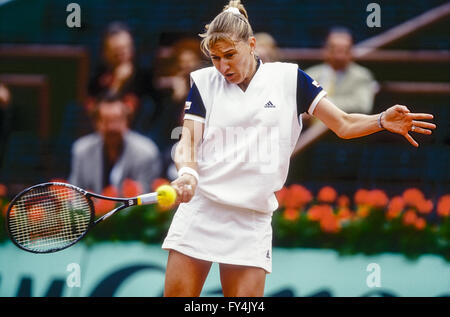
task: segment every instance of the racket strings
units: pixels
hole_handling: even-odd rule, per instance
[[[71,235],[78,235],[83,228],[81,228],[82,222],[79,216],[71,217],[75,219],[67,219],[67,212],[55,196],[48,196],[47,192],[44,196],[34,195],[24,198],[19,205],[18,212],[21,216],[21,221],[17,224],[27,224],[27,226],[21,226],[24,230],[17,235],[19,242],[31,244],[36,248],[38,243],[44,247],[51,245],[64,239],[71,239]],[[58,196],[62,199],[70,199],[66,192],[59,191]],[[67,225],[69,221],[73,222],[71,228]],[[71,209],[75,206],[78,209],[83,206],[77,206],[72,204]],[[18,229],[11,225],[12,230]],[[49,243],[43,243],[45,239]],[[21,212],[25,209],[27,213]]]
[[[10,232],[12,236],[18,244],[28,249],[38,252],[44,252],[49,250],[62,248],[78,240],[88,228],[91,216],[91,208],[88,199],[81,193],[69,187],[62,185],[50,185],[52,186],[38,187],[26,193],[17,200],[15,202],[10,211],[8,224]]]

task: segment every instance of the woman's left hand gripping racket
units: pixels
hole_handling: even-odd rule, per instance
[[[13,199],[8,208],[6,218],[7,231],[12,241],[21,249],[35,253],[49,253],[59,251],[71,246],[82,239],[91,228],[122,209],[133,206],[157,203],[163,206],[168,207],[176,202],[176,191],[169,185],[160,186],[156,192],[146,194],[131,198],[115,198],[94,194],[72,185],[63,183],[50,182],[33,186],[24,190]],[[122,204],[95,221],[95,210],[92,198],[103,199],[122,203]]]

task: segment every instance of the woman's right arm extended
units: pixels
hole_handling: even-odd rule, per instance
[[[197,161],[198,148],[202,141],[203,135],[204,124],[198,121],[188,119],[184,119],[184,123],[181,138],[175,149],[174,161],[178,171],[185,167],[189,169],[171,183],[177,192],[177,203],[190,201],[194,194],[197,186],[197,180],[194,175],[198,168]],[[190,173],[190,169],[196,171]]]

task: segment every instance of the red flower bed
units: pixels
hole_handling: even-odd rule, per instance
[[[400,195],[389,196],[386,192],[380,189],[357,189],[352,195],[342,193],[330,186],[323,186],[315,193],[299,183],[284,187],[275,193],[280,206],[273,216],[274,246],[294,247],[333,248],[344,254],[364,253],[373,254],[384,252],[399,252],[413,258],[425,253],[439,254],[450,261],[450,193],[437,197],[427,197],[419,188],[408,188]],[[87,243],[98,241],[133,240],[155,243],[161,243],[170,225],[176,206],[164,209],[154,205],[130,207],[109,219],[86,237]],[[100,194],[112,197],[133,197],[142,194],[142,185],[132,180],[125,180],[121,189],[109,186]],[[115,208],[115,202],[99,200],[94,200],[97,217]],[[4,217],[8,206],[8,188],[0,183],[0,206]],[[151,191],[162,185],[171,183],[166,179],[160,178],[150,184]],[[0,240],[7,240],[4,233]]]
[[[422,252],[428,252],[442,254],[450,260],[450,219],[450,194],[444,195],[436,199],[427,198],[421,190],[416,188],[408,188],[402,194],[390,198],[385,191],[378,189],[360,189],[356,190],[351,201],[348,195],[339,194],[337,190],[328,185],[320,188],[315,196],[304,186],[297,184],[281,188],[276,194],[279,204],[279,212],[274,213],[274,245],[314,247],[332,247],[348,253],[362,252],[373,253],[390,251],[395,252],[403,252],[412,256],[416,256]]]

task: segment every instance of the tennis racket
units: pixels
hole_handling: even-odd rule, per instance
[[[35,253],[48,253],[60,251],[73,245],[82,239],[93,227],[122,209],[133,206],[157,203],[167,206],[174,203],[176,198],[176,191],[166,184],[160,187],[154,192],[131,198],[116,198],[99,195],[89,192],[70,184],[54,182],[50,182],[29,187],[17,195],[11,202],[7,209],[6,220],[7,232],[13,243],[23,250]],[[96,220],[93,198],[114,201],[122,204]]]

